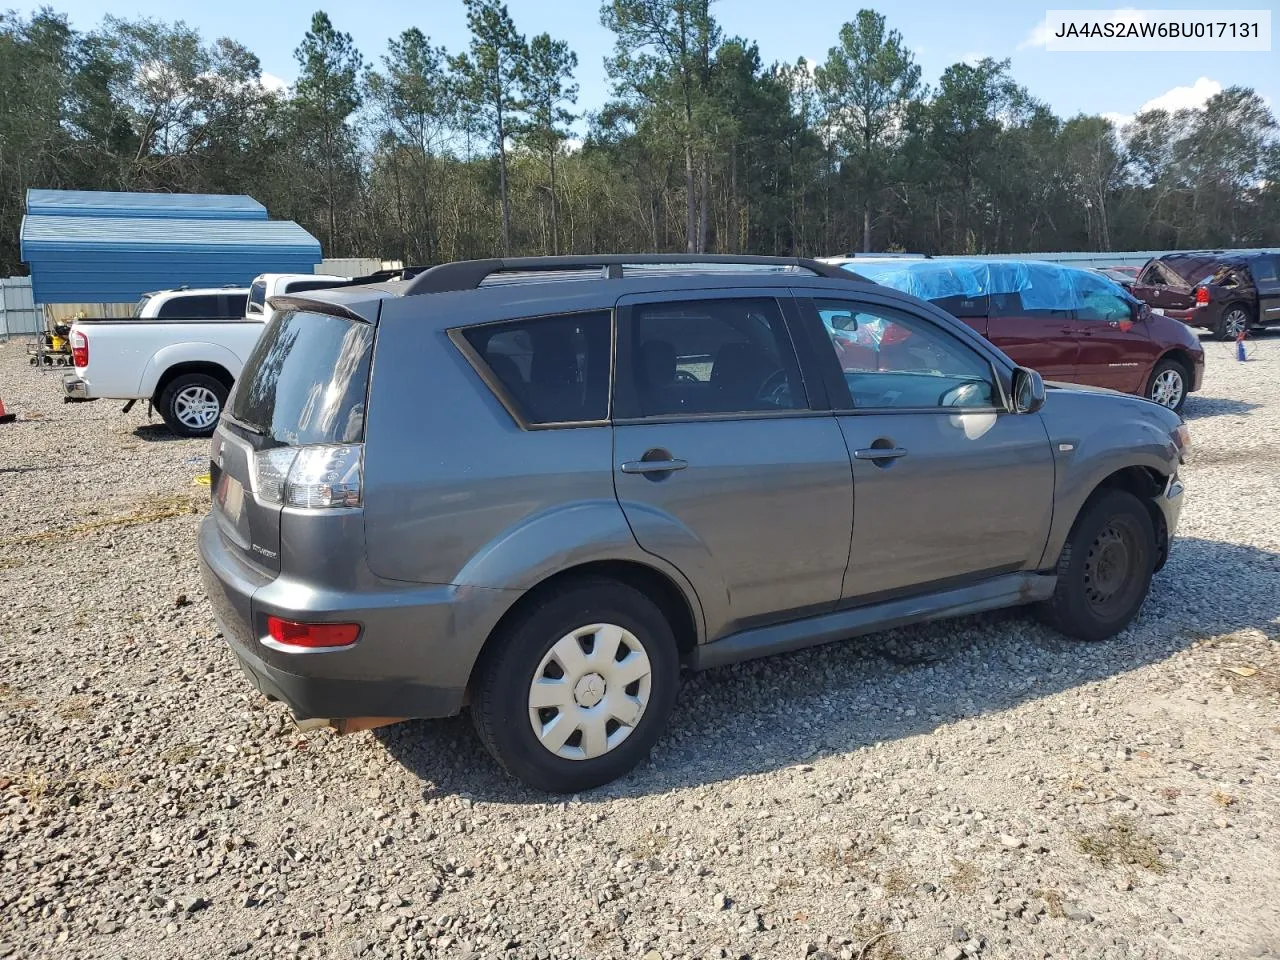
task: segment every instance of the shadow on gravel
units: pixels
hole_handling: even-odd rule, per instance
[[[669,726],[647,765],[619,781],[580,796],[587,803],[660,793],[768,772],[892,740],[930,733],[940,724],[999,711],[1165,660],[1200,639],[1253,627],[1272,637],[1280,636],[1280,554],[1228,543],[1191,538],[1176,540],[1168,566],[1156,577],[1139,621],[1120,637],[1100,644],[1077,644],[1044,628],[1026,611],[1016,610],[927,624],[688,676]],[[518,804],[555,802],[557,798],[527,790],[503,774],[480,745],[466,716],[442,721],[416,721],[374,731],[389,753],[422,780],[427,794],[455,794],[492,802]]]
[[[1182,413],[1183,418],[1188,421],[1223,415],[1242,415],[1257,409],[1261,405],[1229,398],[1209,397],[1194,394],[1187,397]]]
[[[185,439],[174,434],[162,423],[151,423],[138,426],[132,431],[133,435],[139,439],[151,442],[160,442],[181,441]]]

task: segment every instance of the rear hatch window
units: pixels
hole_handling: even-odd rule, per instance
[[[259,567],[278,573],[283,506],[317,510],[361,505],[365,411],[375,327],[363,321],[310,312],[288,311],[269,322],[246,363],[211,448],[212,510],[225,536]]]
[[[369,323],[315,313],[289,311],[267,326],[247,361],[230,408],[231,416],[243,426],[277,445],[358,442],[363,439],[365,404],[374,331]]]

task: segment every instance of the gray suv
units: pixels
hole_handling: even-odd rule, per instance
[[[203,576],[226,639],[258,689],[306,719],[356,730],[401,718],[452,716],[469,703],[479,737],[507,771],[537,789],[574,792],[610,781],[637,765],[661,733],[676,699],[682,668],[702,669],[925,620],[1030,604],[1057,630],[1085,641],[1105,640],[1131,623],[1166,557],[1183,499],[1178,469],[1188,437],[1179,415],[1148,401],[1097,389],[1046,385],[953,317],[928,303],[815,261],[777,258],[618,256],[462,262],[435,267],[411,279],[286,296],[248,361],[211,444],[213,506],[199,533]]]

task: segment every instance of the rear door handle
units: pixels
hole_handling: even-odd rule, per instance
[[[644,474],[663,473],[687,469],[688,463],[685,459],[673,459],[659,460],[639,460],[623,462],[620,467],[621,471],[626,474]]]
[[[855,459],[866,460],[889,460],[901,458],[908,455],[907,449],[899,447],[873,447],[855,450],[853,454]]]

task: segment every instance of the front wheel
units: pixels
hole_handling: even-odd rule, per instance
[[[1166,359],[1160,361],[1153,370],[1147,386],[1146,396],[1150,400],[1177,412],[1182,411],[1187,395],[1187,376],[1185,368],[1175,360]]]
[[[663,730],[675,702],[679,681],[678,651],[672,629],[658,607],[641,592],[612,580],[593,580],[562,588],[520,615],[482,656],[473,688],[472,718],[481,741],[505,770],[529,786],[551,792],[574,792],[596,787],[624,775],[644,759]]]
[[[1108,490],[1095,496],[1084,508],[1068,538],[1057,565],[1057,583],[1054,595],[1038,608],[1042,619],[1050,626],[1067,636],[1086,641],[1103,641],[1121,632],[1134,620],[1147,596],[1157,555],[1154,526],[1144,504],[1132,494],[1121,490]]]
[[[217,424],[229,392],[222,382],[210,375],[199,373],[189,373],[176,376],[160,394],[156,406],[168,428],[178,437],[191,438],[211,436]]]

